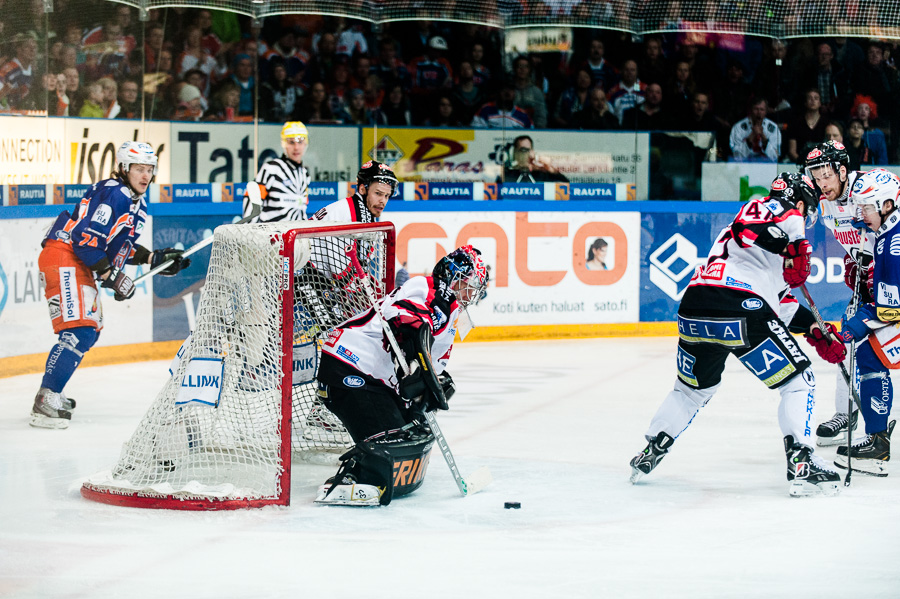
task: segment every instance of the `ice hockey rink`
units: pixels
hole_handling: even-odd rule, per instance
[[[488,465],[495,481],[480,493],[462,499],[440,454],[435,450],[423,488],[380,509],[314,505],[315,489],[335,468],[294,462],[291,506],[227,512],[182,512],[113,507],[81,498],[80,483],[96,472],[110,467],[167,376],[167,361],[78,369],[66,392],[79,401],[70,429],[59,431],[29,428],[28,415],[40,374],[0,380],[0,598],[251,597],[490,597],[494,598],[603,597],[900,597],[900,469],[883,479],[854,474],[852,485],[836,497],[789,498],[776,408],[780,399],[730,358],[722,387],[657,469],[635,485],[629,484],[629,459],[645,446],[644,429],[674,380],[675,337],[458,344],[449,366],[459,390],[439,420],[464,474]],[[814,356],[819,393],[815,422],[829,418],[833,411],[835,369]],[[503,509],[506,501],[520,501],[521,509]],[[822,456],[831,459],[835,448],[824,448]]]

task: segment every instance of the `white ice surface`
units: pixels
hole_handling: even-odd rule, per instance
[[[487,464],[495,480],[484,492],[461,499],[440,455],[435,450],[424,487],[384,508],[360,509],[313,505],[314,490],[334,468],[295,463],[291,507],[229,512],[199,513],[113,507],[85,500],[78,493],[83,479],[111,466],[167,375],[167,361],[78,370],[66,391],[79,403],[69,430],[38,430],[27,426],[30,404],[41,379],[37,374],[0,380],[0,597],[246,598],[379,597],[389,598],[712,597],[899,597],[900,585],[900,469],[884,479],[855,474],[850,488],[833,498],[789,498],[777,415],[778,393],[767,390],[735,360],[729,360],[722,387],[656,471],[635,485],[629,484],[629,459],[644,447],[645,426],[674,381],[675,338],[459,344],[450,365],[459,391],[439,420],[464,474]],[[819,393],[815,423],[832,415],[835,368],[815,359]],[[503,501],[520,501],[521,510],[504,510]],[[835,448],[819,450],[829,460]]]

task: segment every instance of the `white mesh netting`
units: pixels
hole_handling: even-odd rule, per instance
[[[173,363],[172,374],[123,450],[113,470],[93,477],[84,487],[89,491],[150,498],[203,499],[222,501],[279,501],[289,490],[283,488],[290,466],[286,444],[295,452],[344,449],[352,442],[338,420],[315,399],[315,376],[321,345],[334,325],[372,306],[347,255],[353,254],[381,297],[386,291],[389,238],[394,232],[391,224],[361,225],[310,222],[260,225],[227,225],[217,228],[206,282],[201,295],[196,327]],[[290,413],[291,425],[288,429],[282,419]],[[355,232],[353,228],[369,228],[370,232]]]
[[[784,38],[827,35],[896,38],[900,37],[900,4],[894,0],[741,0],[724,1],[702,0],[420,0],[410,1],[366,0],[192,0],[177,2],[166,0],[130,0],[128,4],[146,9],[177,5],[226,9],[260,18],[282,14],[338,15],[380,23],[423,19],[475,23],[499,28],[560,25],[614,29],[640,34],[667,31],[689,31],[728,32]]]

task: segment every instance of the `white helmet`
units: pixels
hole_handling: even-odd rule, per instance
[[[156,177],[158,170],[158,158],[154,150],[150,144],[144,142],[126,141],[118,149],[116,155],[116,161],[118,169],[123,173],[127,174],[132,164],[143,164],[152,165],[153,169],[152,175]]]
[[[886,169],[874,169],[863,174],[857,179],[853,186],[850,197],[851,201],[858,207],[865,205],[874,205],[877,211],[881,213],[884,202],[888,200],[893,201],[896,207],[900,190],[900,178]],[[857,214],[860,219],[862,214]]]

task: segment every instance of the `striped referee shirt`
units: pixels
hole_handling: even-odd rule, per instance
[[[252,222],[300,221],[306,219],[306,209],[308,202],[310,176],[306,167],[289,159],[285,154],[279,158],[265,162],[255,177],[255,181],[267,189],[267,197],[263,199],[261,213]],[[251,211],[251,206],[245,195],[243,205],[243,216],[248,217]]]

